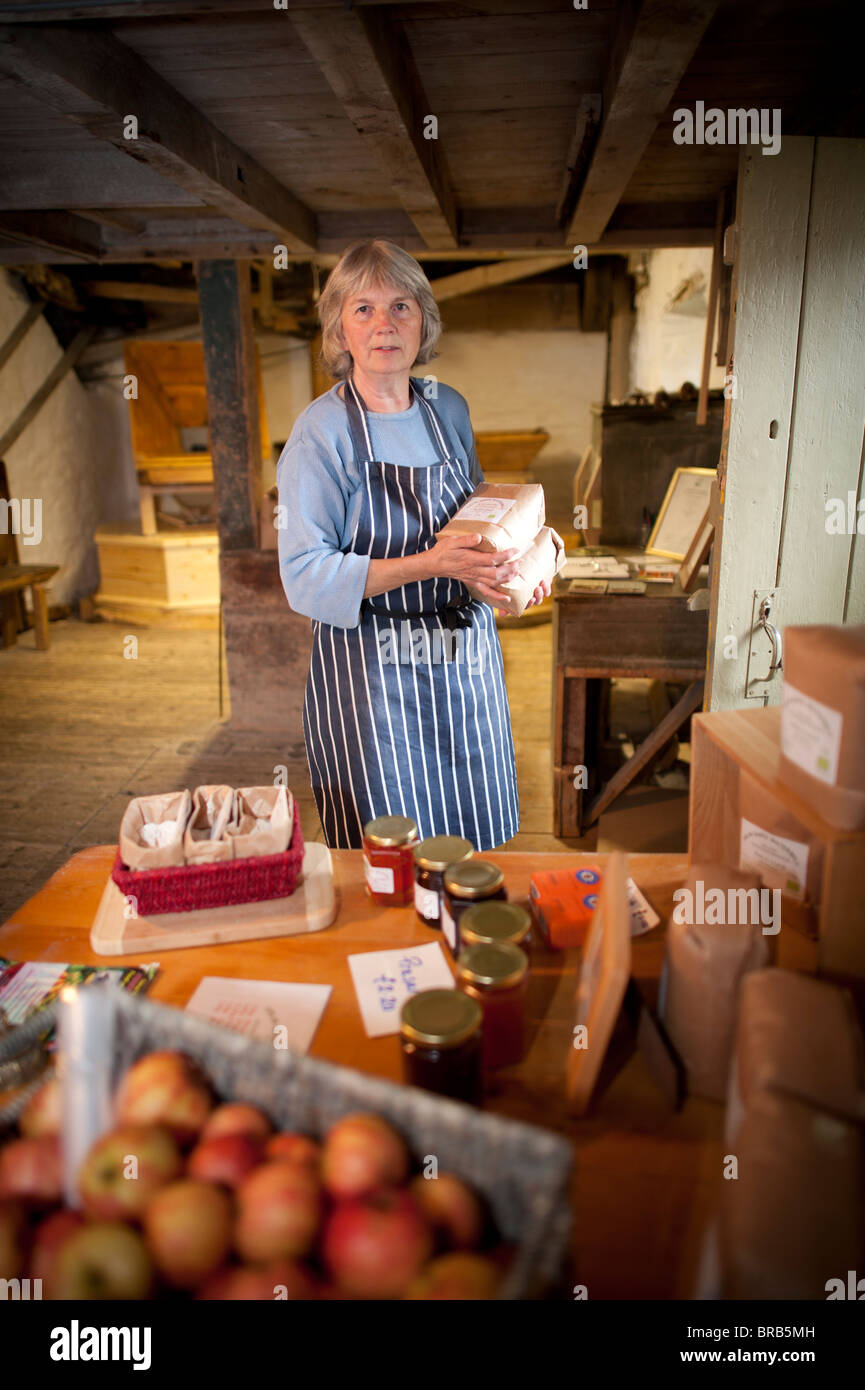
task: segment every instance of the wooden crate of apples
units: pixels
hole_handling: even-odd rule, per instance
[[[496,1299],[512,1249],[499,1240],[482,1197],[457,1175],[414,1171],[408,1146],[396,1128],[375,1113],[348,1113],[333,1123],[320,1141],[302,1133],[276,1132],[263,1110],[247,1102],[219,1102],[200,1063],[179,1051],[164,1048],[144,1055],[125,1073],[115,1099],[115,1126],[92,1146],[76,1179],[81,1209],[63,1207],[60,1084],[52,1077],[20,1114],[19,1133],[0,1147],[0,1279],[40,1279],[43,1299],[142,1299],[170,1292],[200,1299]]]

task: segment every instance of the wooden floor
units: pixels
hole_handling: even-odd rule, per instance
[[[69,618],[50,624],[51,650],[37,653],[32,632],[22,634],[14,648],[0,651],[0,921],[4,920],[78,848],[116,841],[123,810],[131,796],[204,783],[272,784],[276,766],[287,765],[289,784],[298,796],[304,829],[310,839],[323,838],[309,787],[301,728],[297,727],[276,735],[234,731],[227,713],[219,715],[219,651],[216,631],[129,628],[109,623],[88,624]],[[559,841],[552,834],[552,784],[550,767],[551,623],[501,632],[516,749],[521,810],[521,830],[508,847],[522,849],[594,848],[597,831],[581,840]],[[131,635],[137,639],[137,656],[126,656]]]

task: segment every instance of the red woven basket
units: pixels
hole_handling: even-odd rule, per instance
[[[208,909],[243,903],[270,900],[289,896],[294,892],[303,862],[304,843],[297,806],[295,802],[291,841],[287,850],[279,854],[202,864],[180,865],[156,869],[132,871],[124,864],[119,849],[112,869],[112,879],[124,896],[135,897],[137,914],[143,916]]]

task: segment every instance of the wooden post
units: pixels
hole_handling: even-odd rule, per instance
[[[708,395],[713,343],[722,267],[725,192],[718,197],[715,232],[708,298],[702,369],[696,417],[696,425],[706,426],[708,415]]]
[[[262,459],[249,264],[231,260],[200,261],[197,267],[208,404],[208,417],[218,511],[220,550],[257,549],[259,542],[259,505],[262,489]]]

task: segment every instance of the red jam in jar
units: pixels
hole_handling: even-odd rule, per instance
[[[509,942],[530,955],[531,913],[519,903],[491,901],[478,903],[467,907],[460,920],[460,939],[462,948],[477,944],[497,944]]]
[[[506,892],[502,870],[494,864],[480,859],[473,859],[464,862],[449,865],[443,876],[443,890],[441,900],[441,929],[455,957],[461,951],[460,922],[466,911],[476,903],[489,900],[506,900]]]
[[[508,943],[493,944],[483,943],[466,947],[459,956],[457,966],[460,989],[480,1003],[483,1011],[482,1038],[482,1060],[485,1070],[514,1064],[522,1060],[525,1044],[525,1027],[528,974],[528,958],[520,948]]]
[[[425,926],[440,929],[444,870],[452,864],[470,859],[475,851],[469,841],[458,837],[442,835],[426,838],[414,847],[415,878],[414,899],[417,915]]]
[[[405,906],[412,903],[414,896],[414,849],[417,839],[417,826],[411,818],[400,816],[382,816],[369,821],[364,827],[363,836],[364,866],[367,890],[374,901],[381,906]]]
[[[480,1105],[483,1097],[482,1047],[481,1032],[483,1015],[481,1007],[468,994],[456,989],[433,989],[419,992],[407,999],[401,1011],[400,1033],[405,1083],[470,1104]]]

